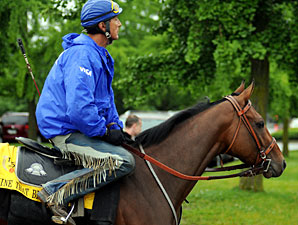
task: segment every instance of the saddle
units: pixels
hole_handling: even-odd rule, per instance
[[[39,187],[43,184],[47,182],[72,171],[79,168],[78,167],[69,165],[64,166],[63,164],[56,164],[54,159],[42,154],[38,154],[37,152],[30,151],[25,147],[20,147],[17,154],[16,164],[16,168],[15,172],[17,177],[18,177],[19,181],[25,184]]]
[[[15,172],[18,178],[22,183],[34,186],[41,187],[41,184],[43,184],[58,177],[70,172],[76,169],[80,169],[80,167],[74,165],[73,161],[62,159],[62,154],[58,148],[50,148],[42,145],[33,140],[27,138],[21,137],[17,137],[16,140],[20,143],[24,145],[19,148],[17,155]]]
[[[24,145],[18,148],[16,159],[15,173],[20,183],[41,189],[41,185],[47,182],[74,170],[82,168],[82,166],[75,165],[73,161],[64,159],[62,159],[62,152],[56,147],[51,148],[40,144],[35,141],[28,138],[18,137],[15,139],[20,143]],[[89,203],[85,204],[85,208],[92,209],[91,216],[91,220],[104,220],[114,222],[120,194],[120,186],[118,182],[114,184],[110,184],[102,188],[89,196],[84,200],[89,199]],[[30,198],[33,200],[38,200],[36,199]]]

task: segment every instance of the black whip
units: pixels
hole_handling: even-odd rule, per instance
[[[31,65],[30,65],[26,55],[24,46],[21,38],[18,38],[17,40],[20,48],[24,57],[27,67],[32,79],[34,82],[34,83],[40,97],[40,92],[36,83],[31,67]]]

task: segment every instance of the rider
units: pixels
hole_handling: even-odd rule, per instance
[[[114,96],[111,83],[114,75],[114,60],[106,49],[107,45],[118,39],[118,33],[121,23],[118,16],[122,11],[118,4],[110,0],[88,0],[83,7],[81,13],[81,23],[88,35],[71,33],[63,37],[62,45],[64,49],[56,61],[47,77],[36,111],[36,115],[38,126],[43,136],[51,140],[62,152],[65,159],[73,159],[77,165],[81,165],[85,168],[64,175],[43,185],[43,189],[37,194],[41,201],[46,203],[55,215],[51,218],[54,222],[62,223],[56,219],[67,214],[63,206],[71,201],[100,188],[107,184],[132,172],[135,166],[134,158],[130,153],[120,146],[126,138],[122,130],[123,125],[119,118],[114,101]],[[72,218],[69,223],[74,224]]]

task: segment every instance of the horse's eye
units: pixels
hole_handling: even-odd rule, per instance
[[[257,122],[256,125],[257,127],[261,129],[262,128],[264,128],[264,121],[259,121],[261,122]]]

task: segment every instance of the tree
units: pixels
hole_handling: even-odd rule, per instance
[[[168,41],[164,51],[158,54],[138,58],[135,63],[129,66],[128,80],[135,91],[147,95],[142,100],[158,96],[158,93],[170,83],[183,88],[191,93],[191,97],[198,97],[199,93],[204,94],[208,92],[212,99],[230,93],[240,82],[244,78],[248,80],[254,79],[256,84],[254,95],[252,99],[254,106],[266,120],[269,91],[270,60],[275,60],[287,57],[288,51],[284,41],[289,39],[291,32],[289,20],[293,18],[289,12],[293,12],[297,4],[292,1],[266,0],[240,1],[221,1],[217,0],[207,1],[191,1],[165,0],[159,15],[160,20],[156,30],[167,35]],[[252,188],[256,190],[262,190],[262,178],[258,185]],[[127,90],[132,92],[132,88]]]
[[[0,103],[1,107],[0,112],[1,114],[9,110],[18,111],[30,111],[30,130],[34,128],[32,124],[34,119],[35,103],[37,102],[38,96],[33,83],[27,72],[26,64],[16,42],[17,38],[22,38],[26,50],[27,56],[32,67],[39,89],[41,90],[46,77],[51,67],[58,56],[63,50],[61,44],[63,35],[72,32],[80,33],[83,29],[80,24],[80,12],[85,0],[64,1],[66,0],[44,1],[31,0],[9,1],[3,0],[0,4],[1,26],[1,48],[0,91],[1,99]],[[159,3],[157,2],[152,3],[148,0],[144,1],[130,1],[119,2],[124,11],[120,16],[123,25],[120,34],[120,40],[108,47],[115,60],[116,81],[119,76],[124,77],[125,66],[128,61],[129,55],[135,56],[142,53],[150,53],[153,45],[158,46],[163,36],[155,37],[150,40],[151,33],[150,28],[156,19]],[[121,112],[125,110],[122,106],[121,96],[126,94],[115,84],[115,91],[117,98],[116,102]],[[27,108],[29,103],[30,109]]]
[[[1,52],[3,60],[1,60],[0,79],[0,95],[7,100],[1,106],[1,114],[8,110],[19,111],[29,111],[29,131],[28,136],[36,140],[37,128],[35,117],[35,107],[38,95],[33,82],[27,70],[24,59],[17,44],[17,38],[22,38],[26,51],[27,55],[40,90],[47,74],[55,60],[62,50],[61,43],[61,38],[58,42],[57,33],[63,32],[69,28],[63,19],[67,16],[70,18],[75,13],[71,9],[67,14],[63,8],[67,4],[67,0],[60,3],[56,1],[36,0],[31,0],[9,1],[3,0],[0,4],[1,26],[2,24],[1,35]],[[66,13],[65,17],[61,16],[64,13]],[[51,17],[48,16],[51,12]]]
[[[271,64],[271,69],[275,71],[276,72],[272,74],[270,81],[270,88],[275,90],[271,92],[274,94],[271,97],[270,106],[271,110],[270,110],[272,115],[278,115],[278,120],[282,120],[284,125],[283,130],[283,153],[285,156],[289,156],[288,145],[288,127],[290,115],[291,102],[291,98],[292,98],[294,94],[291,87],[288,73],[285,72],[277,68],[276,62]]]
[[[16,97],[25,99],[28,104],[28,108],[29,112],[34,111],[35,105],[35,99],[32,86],[27,83],[27,73],[24,69],[25,65],[24,60],[16,55],[17,47],[16,42],[17,38],[22,37],[24,42],[27,44],[34,34],[32,31],[38,27],[37,19],[37,10],[44,1],[36,1],[32,0],[28,1],[7,1],[5,0],[0,2],[1,12],[1,22],[4,28],[1,37],[2,41],[1,52],[5,54],[4,59],[1,64],[0,79],[3,88],[1,94],[4,95],[12,95]],[[29,136],[32,138],[36,138],[37,130],[34,115],[33,117],[31,112],[29,116]]]
[[[276,104],[273,100],[272,109],[279,117],[283,122],[283,139],[282,137],[283,145],[283,153],[285,156],[289,156],[288,144],[289,140],[288,136],[289,122],[291,117],[297,117],[298,115],[297,107],[298,97],[297,87],[298,81],[297,77],[298,69],[297,64],[298,56],[297,51],[298,53],[298,29],[297,20],[296,16],[298,12],[298,2],[295,1],[290,4],[284,5],[284,14],[287,19],[286,21],[288,29],[287,35],[284,36],[284,40],[287,44],[283,46],[284,54],[277,53],[277,57],[275,59],[278,64],[279,75],[281,78],[279,83],[275,86],[274,93],[277,92],[277,99],[280,99],[280,104]]]

